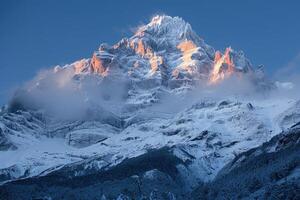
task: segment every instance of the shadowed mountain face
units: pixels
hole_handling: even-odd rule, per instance
[[[42,72],[18,89],[8,105],[3,107],[0,112],[0,199],[160,199],[233,199],[248,198],[271,199],[278,194],[282,199],[298,192],[299,152],[299,99],[289,96],[283,83],[267,80],[261,67],[253,67],[242,51],[238,52],[229,47],[224,52],[215,50],[204,42],[193,30],[190,24],[178,17],[156,16],[149,23],[138,28],[132,37],[123,39],[115,45],[102,44],[90,58],[80,60],[65,66],[59,66]],[[271,191],[270,186],[278,189]],[[279,95],[282,89],[285,95]]]
[[[19,180],[4,184],[0,188],[1,199],[48,199],[97,199],[115,199],[119,198],[128,199],[222,199],[238,199],[242,198],[255,199],[298,199],[300,190],[300,159],[299,155],[300,151],[300,128],[298,124],[287,131],[280,134],[258,147],[237,155],[234,160],[229,163],[221,170],[213,181],[208,183],[199,183],[195,190],[191,191],[187,186],[183,177],[178,169],[186,169],[190,163],[177,157],[175,152],[177,148],[164,148],[150,151],[140,156],[125,160],[116,166],[103,170],[87,170],[84,175],[79,175],[75,172],[85,171],[83,163],[79,163],[65,166],[44,176],[40,176]]]
[[[200,186],[194,191],[193,196],[196,199],[238,199],[242,198],[255,199],[300,199],[300,158],[299,154],[300,148],[300,128],[299,124],[294,126],[287,131],[280,134],[274,137],[269,141],[258,147],[250,150],[239,155],[222,169],[217,177],[211,182]]]
[[[154,191],[153,188],[158,188],[157,194],[162,195],[174,195],[185,196],[184,190],[181,187],[179,174],[176,166],[184,162],[171,153],[171,149],[164,148],[150,151],[140,156],[126,160],[119,164],[109,169],[101,171],[89,171],[85,176],[76,176],[74,172],[83,170],[83,164],[79,164],[66,166],[45,176],[30,178],[9,183],[1,187],[1,196],[7,199],[29,199],[33,197],[42,198],[49,196],[54,199],[84,199],[97,198],[101,199],[102,195],[109,197],[117,198],[121,194],[128,195],[132,198],[140,198],[148,196]],[[162,192],[165,190],[175,194]]]

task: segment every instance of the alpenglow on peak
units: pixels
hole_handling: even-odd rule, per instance
[[[76,80],[75,84],[81,84],[82,80],[87,80],[89,76],[97,77],[98,81],[112,80],[116,81],[121,80],[133,83],[140,82],[146,82],[156,87],[163,87],[171,91],[179,88],[188,86],[193,87],[198,84],[210,85],[219,83],[234,76],[239,80],[246,76],[257,85],[265,87],[269,86],[266,82],[264,76],[257,76],[256,71],[249,61],[242,52],[236,52],[231,48],[227,48],[224,52],[216,50],[207,44],[195,33],[190,24],[186,22],[180,17],[173,17],[165,15],[157,15],[151,19],[149,23],[139,27],[137,31],[132,37],[124,38],[114,45],[101,44],[99,50],[95,51],[91,58],[81,60],[65,66],[55,68],[54,74],[60,74],[68,71],[68,76],[71,82]],[[46,81],[47,77],[37,80],[40,82]],[[258,82],[263,84],[256,84]]]

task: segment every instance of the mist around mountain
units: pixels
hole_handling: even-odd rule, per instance
[[[148,24],[140,26],[130,38],[124,38],[114,45],[103,44],[89,57],[64,66],[57,66],[40,72],[34,78],[17,89],[9,102],[0,109],[0,199],[169,199],[297,199],[299,195],[299,136],[300,106],[299,77],[292,73],[290,80],[285,72],[284,78],[273,79],[264,73],[263,66],[253,66],[244,53],[227,46],[222,50],[215,50],[193,31],[191,25],[179,17],[162,16],[154,16]]]

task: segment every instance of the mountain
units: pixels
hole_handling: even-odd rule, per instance
[[[287,96],[274,96],[279,89],[277,83],[267,79],[261,66],[255,68],[241,51],[236,51],[229,47],[223,52],[215,50],[204,42],[182,18],[162,15],[153,17],[149,23],[138,28],[132,37],[123,39],[115,45],[101,44],[98,50],[90,58],[80,60],[68,65],[55,67],[42,72],[18,89],[8,104],[0,110],[0,199],[161,199],[222,198],[222,193],[215,194],[213,186],[223,187],[225,191],[238,193],[225,187],[228,179],[243,181],[235,172],[242,174],[257,173],[249,165],[257,159],[268,159],[267,145],[273,145],[284,138],[286,132],[292,140],[299,133],[294,130],[300,120],[299,99]],[[299,142],[293,142],[293,154],[283,154],[293,160],[299,152]],[[229,195],[233,198],[249,197],[249,193],[241,193],[241,196]],[[263,164],[260,169],[262,174],[269,167]],[[300,168],[297,160],[293,166],[293,170]],[[282,165],[274,164],[274,169],[281,169]],[[282,155],[280,149],[273,154]],[[260,156],[257,152],[261,150],[265,152]],[[259,192],[260,198],[267,193]],[[240,159],[245,157],[245,163]],[[297,177],[295,183],[300,183]],[[204,188],[208,193],[203,194]]]
[[[300,158],[299,154],[300,146],[300,123],[293,126],[288,130],[274,137],[269,141],[258,147],[240,154],[234,160],[230,162],[220,171],[218,176],[212,182],[199,186],[193,193],[196,199],[239,199],[243,198],[254,199],[300,199],[300,179],[299,166]]]

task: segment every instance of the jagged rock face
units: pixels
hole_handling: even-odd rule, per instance
[[[272,84],[265,80],[264,76],[261,70],[258,74],[249,61],[242,52],[237,52],[230,48],[225,49],[224,56],[220,51],[216,51],[208,45],[192,30],[191,25],[179,17],[161,16],[157,16],[152,19],[150,23],[140,27],[132,37],[123,39],[115,45],[111,46],[104,44],[100,45],[99,50],[95,51],[91,58],[78,61],[62,67],[55,67],[54,70],[45,75],[37,77],[30,86],[20,91],[21,94],[16,94],[14,100],[16,102],[13,107],[20,107],[30,109],[44,109],[44,104],[46,104],[53,98],[44,94],[42,98],[40,93],[49,90],[63,93],[56,99],[62,99],[63,94],[73,92],[74,99],[82,98],[77,102],[63,102],[68,105],[73,103],[85,110],[89,108],[90,104],[99,103],[100,100],[111,101],[108,94],[103,94],[103,88],[112,83],[121,86],[118,88],[123,90],[120,95],[123,98],[119,100],[126,104],[122,109],[126,109],[126,105],[138,102],[141,103],[135,108],[141,108],[149,106],[149,101],[154,101],[159,102],[159,100],[146,99],[144,102],[139,101],[145,93],[145,89],[158,93],[164,90],[170,93],[182,95],[186,92],[199,86],[203,87],[211,85],[216,85],[223,81],[232,77],[235,77],[237,81],[249,80],[249,84],[255,88],[271,88]],[[121,93],[120,91],[115,92],[116,88],[111,88],[109,93]],[[29,104],[38,104],[41,98],[45,100],[36,107]],[[19,96],[24,96],[27,98],[19,98]],[[51,107],[47,110],[54,110]]]
[[[115,76],[120,73],[134,80],[142,80],[152,78],[160,79],[163,83],[172,82],[176,80],[189,80],[202,80],[215,83],[219,80],[226,78],[233,72],[238,73],[250,73],[253,71],[250,63],[242,52],[236,52],[230,48],[225,49],[224,57],[218,50],[217,52],[203,41],[192,29],[190,24],[178,17],[162,16],[155,16],[149,24],[141,26],[132,37],[123,39],[118,43],[112,46],[104,44],[100,46],[99,51],[95,52],[90,60],[86,60],[84,64],[73,64],[65,67],[74,67],[77,74],[90,72],[98,74],[103,77],[111,76]]]
[[[212,72],[210,76],[210,83],[215,83],[219,81],[221,81],[229,77],[235,73],[253,73],[253,70],[250,63],[245,57],[243,53],[244,52],[237,52],[233,51],[230,47],[228,49],[227,47],[223,56],[221,52],[217,51],[215,54],[214,62],[214,66]]]

